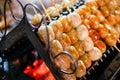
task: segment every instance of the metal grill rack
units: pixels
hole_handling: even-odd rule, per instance
[[[77,80],[85,80],[90,79],[88,80],[108,80],[108,76],[109,77],[112,78],[113,74],[111,75],[102,77],[102,79],[101,79],[99,79],[101,74],[103,74],[103,73],[105,70],[109,65],[112,61],[112,59],[113,61],[115,57],[119,54],[117,50],[113,47],[110,47],[103,55],[101,59],[93,63],[91,67],[87,70],[87,74],[81,78]],[[115,70],[113,73],[114,73],[117,71]],[[104,78],[106,77],[107,79],[103,79]],[[117,68],[120,66],[116,67]],[[118,61],[119,63],[119,60]]]
[[[30,27],[30,25],[27,19],[26,20],[26,16],[24,13],[24,16],[18,25],[10,32],[6,35],[6,30],[5,33],[2,38],[0,42],[0,56],[4,58],[3,63],[4,61],[7,57],[7,56],[11,54],[6,54],[11,52],[11,50],[14,50],[18,47],[15,47],[21,45],[22,42],[19,42],[20,39],[27,38],[29,42],[28,43],[29,47],[28,50],[35,48],[41,58],[42,59],[44,60],[46,64],[49,68],[57,80],[63,80],[63,79],[59,70],[58,69],[53,63],[50,58],[50,56],[47,52],[47,51],[44,50],[44,48],[35,32],[37,30],[35,29]],[[119,54],[115,48],[113,47],[108,47],[107,51],[103,54],[103,57],[99,60],[95,62],[93,62],[91,67],[88,69],[87,70],[87,74],[81,78],[77,78],[77,80],[98,80],[98,79],[102,73],[102,72],[106,71],[105,70],[114,58]],[[77,9],[80,6],[84,4],[84,0],[80,2],[73,6]],[[63,15],[65,15],[70,14],[66,12],[68,11],[64,11],[60,14]],[[52,20],[56,20],[60,17],[53,17]],[[2,77],[3,79],[1,80],[4,80],[4,77],[6,77],[6,75]],[[118,43],[117,44],[119,48],[120,46],[120,44]],[[4,4],[7,4],[7,1],[10,1],[8,0],[6,0],[6,3]],[[70,8],[71,11],[74,9]],[[17,1],[22,5],[18,0]],[[119,68],[117,69],[119,72]],[[99,72],[99,74],[95,74],[97,73]],[[22,6],[23,8],[24,11],[24,7]],[[0,66],[2,63],[1,61]],[[5,18],[7,17],[5,16],[4,16]],[[116,70],[114,71],[115,73],[116,71]],[[112,75],[115,76],[115,75],[116,74]],[[49,21],[48,22],[49,24]]]

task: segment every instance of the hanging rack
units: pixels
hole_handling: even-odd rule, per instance
[[[5,29],[2,37],[1,36],[0,47],[0,55],[3,57],[5,57],[5,51],[6,53],[9,49],[9,48],[13,46],[17,41],[25,36],[29,39],[31,43],[34,47],[38,53],[41,58],[42,59],[43,59],[50,70],[54,76],[57,80],[63,80],[63,79],[58,68],[54,65],[50,58],[50,56],[47,52],[47,51],[44,50],[44,48],[35,32],[40,26],[43,20],[43,16],[40,10],[35,4],[29,3],[24,6],[23,7],[22,3],[18,0],[17,1],[21,7],[23,12],[23,16],[20,20],[16,18],[14,14],[13,13],[10,2],[10,0],[5,0],[4,9],[4,13],[5,27],[6,25],[6,6],[8,3],[10,10],[10,11],[12,15],[12,16],[15,20],[19,22],[19,24],[11,31],[7,34],[6,31],[7,33],[7,29]],[[33,7],[42,15],[42,19],[40,23],[37,27],[35,27],[31,24],[30,23],[28,20],[26,14],[27,16],[26,9],[28,6],[32,6]]]

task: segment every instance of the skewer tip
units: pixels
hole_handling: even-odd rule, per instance
[[[115,45],[114,44],[114,48],[120,53],[120,49]]]

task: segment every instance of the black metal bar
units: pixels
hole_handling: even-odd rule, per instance
[[[61,76],[60,72],[57,68],[53,63],[50,58],[49,53],[47,53],[44,49],[43,45],[41,44],[39,39],[29,26],[29,24],[28,26],[24,20],[20,22],[20,24],[7,35],[6,34],[5,39],[4,37],[0,43],[0,53],[1,53],[8,49],[16,42],[24,36],[26,35],[32,44],[39,54],[40,57],[42,57],[40,58],[44,60],[46,64],[49,68],[52,73],[57,80],[63,80],[62,76]]]
[[[55,66],[51,60],[50,57],[49,53],[46,52],[43,47],[36,35],[35,36],[34,32],[32,32],[30,27],[28,25],[24,25],[24,26],[26,30],[25,31],[29,39],[35,48],[38,52],[38,53],[42,60],[43,59],[44,60],[47,66],[48,66],[52,73],[55,77],[57,80],[63,80],[62,76],[61,76],[60,72],[57,68],[56,66],[55,68]]]
[[[24,33],[24,28],[19,26],[21,26],[21,24],[20,24],[10,32],[8,32],[10,33],[6,35],[0,42],[0,53],[3,51],[8,49],[9,48],[23,36],[25,32]]]

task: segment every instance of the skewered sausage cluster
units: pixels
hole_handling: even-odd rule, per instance
[[[91,1],[86,1],[84,5],[82,6],[81,6],[73,12],[70,12],[70,14],[62,16],[57,20],[50,22],[50,24],[46,26],[44,25],[41,26],[38,31],[38,36],[39,34],[40,40],[44,43],[45,43],[49,40],[50,43],[52,56],[56,56],[57,55],[61,52],[64,51],[68,51],[73,57],[77,63],[77,69],[75,73],[70,75],[64,74],[63,73],[63,78],[64,76],[65,80],[76,80],[76,77],[81,77],[85,75],[86,74],[86,70],[93,64],[91,63],[100,59],[107,48],[107,46],[112,46],[116,45],[117,41],[118,39],[119,41],[120,31],[120,4],[117,3],[117,0],[89,0]],[[65,65],[71,63],[70,59],[66,59],[68,58],[65,56],[60,56],[62,57],[58,57],[55,61],[57,66],[63,68],[67,69],[65,70],[67,71],[71,70],[71,65]],[[47,29],[48,31],[49,37],[48,39],[47,37]],[[113,6],[111,8],[111,4],[115,6]],[[63,65],[64,63],[64,67]]]

